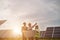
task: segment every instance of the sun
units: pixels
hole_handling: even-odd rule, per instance
[[[13,32],[17,34],[20,34],[20,30],[16,29],[13,29]]]
[[[15,28],[11,31],[13,31],[13,34],[18,35],[22,35],[22,33],[20,29],[19,28]]]

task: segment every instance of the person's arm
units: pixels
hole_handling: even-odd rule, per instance
[[[31,27],[33,28],[38,24],[36,23]]]

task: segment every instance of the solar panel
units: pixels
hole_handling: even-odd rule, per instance
[[[53,31],[53,27],[48,27],[46,31],[45,36],[45,37],[49,38],[47,37],[51,38],[52,36]]]
[[[55,27],[55,31],[60,31],[60,27]]]
[[[45,37],[50,38],[60,38],[60,27],[48,27],[45,34]]]
[[[45,38],[51,38],[53,36],[51,34],[47,34],[46,33]]]
[[[0,20],[0,25],[1,25],[7,20]]]
[[[60,31],[55,31],[54,34],[60,34]]]
[[[48,27],[46,31],[53,31],[53,27]]]
[[[54,33],[53,37],[56,38],[60,38],[60,27],[55,27]]]
[[[53,31],[46,31],[46,34],[52,34]]]
[[[60,38],[60,34],[54,34],[54,37],[52,38]]]
[[[40,31],[40,37],[43,38],[45,37],[45,31]]]

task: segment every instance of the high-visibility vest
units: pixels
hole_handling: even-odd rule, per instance
[[[36,32],[34,37],[40,38],[38,37],[40,37],[40,33],[38,32]]]

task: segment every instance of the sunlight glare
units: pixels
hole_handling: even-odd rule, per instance
[[[13,30],[13,34],[17,35],[21,35],[21,31],[17,28],[14,28]]]

